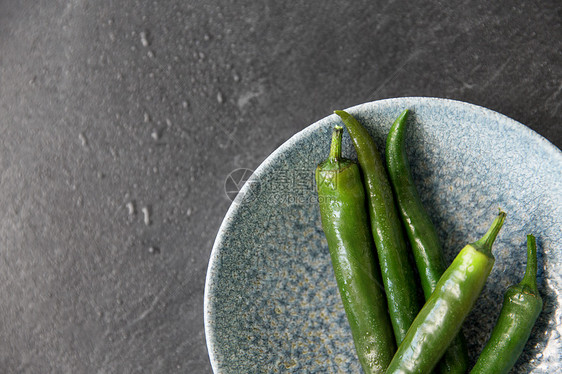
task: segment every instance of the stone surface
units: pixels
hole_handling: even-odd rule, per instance
[[[383,98],[405,96],[436,96],[466,101],[493,109],[529,126],[557,146],[562,147],[562,116],[561,5],[556,1],[520,4],[516,9],[508,2],[473,2],[458,6],[436,0],[415,8],[407,1],[370,2],[316,1],[290,3],[216,0],[200,2],[131,0],[96,2],[81,0],[0,0],[0,298],[0,371],[7,373],[61,372],[66,373],[210,373],[203,329],[203,293],[207,263],[216,233],[230,202],[224,191],[225,178],[236,168],[253,168],[293,134],[336,109]]]

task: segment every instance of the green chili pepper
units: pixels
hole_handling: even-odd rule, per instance
[[[543,307],[543,302],[538,292],[536,276],[537,270],[537,261],[535,237],[531,235],[527,235],[527,264],[524,278],[519,284],[509,287],[505,294],[501,312],[490,338],[470,374],[497,374],[508,373],[514,365],[522,352],[534,325]]]
[[[435,289],[412,324],[406,336],[397,351],[387,370],[387,374],[399,374],[413,373],[422,374],[429,373],[440,359],[454,338],[458,333],[464,320],[474,305],[494,264],[494,258],[491,252],[493,243],[503,224],[505,217],[505,212],[500,212],[487,233],[479,240],[464,247],[444,273],[438,282]]]
[[[432,294],[441,276],[446,268],[439,239],[435,228],[422,203],[413,180],[408,159],[404,147],[407,120],[409,112],[406,108],[400,115],[393,124],[388,135],[386,145],[386,164],[401,218],[407,233],[414,258],[420,277],[423,290],[426,300]],[[439,363],[438,367],[440,373],[465,373],[468,369],[468,356],[466,343],[461,331],[459,335],[455,338]]]
[[[352,333],[357,354],[365,373],[383,373],[390,362],[396,349],[379,270],[374,251],[372,235],[369,229],[364,190],[359,169],[355,162],[341,158],[341,144],[343,128],[336,125],[333,134],[329,158],[318,166],[315,175],[318,193],[322,225],[327,239],[335,276]]]
[[[381,157],[373,140],[365,128],[352,116],[344,111],[334,111],[341,118],[346,126],[356,149],[359,164],[364,178],[368,201],[372,235],[374,239],[377,252],[387,299],[390,316],[397,344],[401,342],[420,308],[414,272],[408,257],[408,250],[394,202],[392,191]]]

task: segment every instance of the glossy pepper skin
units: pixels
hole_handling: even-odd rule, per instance
[[[412,324],[405,338],[399,347],[387,370],[387,374],[404,374],[408,373],[425,374],[430,372],[435,366],[459,331],[464,320],[473,307],[495,262],[491,251],[493,243],[503,224],[506,213],[500,212],[487,233],[479,240],[464,247],[444,273],[438,282],[435,290],[431,295]]]
[[[372,236],[369,228],[364,191],[359,168],[353,161],[341,158],[341,150],[342,126],[334,129],[329,158],[317,167],[315,176],[317,187],[322,224],[327,240],[335,276],[352,333],[357,354],[365,373],[384,373],[394,354],[396,347],[387,308],[383,287],[381,286],[380,273],[374,252]]]
[[[441,245],[435,228],[421,201],[413,179],[405,149],[405,142],[407,122],[409,110],[405,109],[393,123],[387,138],[385,151],[387,169],[400,215],[408,237],[420,278],[425,298],[429,298],[446,268]],[[468,369],[468,356],[466,342],[460,331],[437,366],[438,373],[466,373]]]
[[[408,257],[408,249],[398,213],[395,206],[392,190],[382,158],[372,138],[365,128],[352,116],[344,111],[334,111],[341,118],[345,125],[353,142],[363,176],[368,201],[371,230],[375,244],[386,294],[389,311],[397,345],[401,342],[421,307],[421,303],[418,297],[415,276],[412,266]]]
[[[501,312],[490,337],[470,374],[499,374],[508,373],[515,364],[522,352],[537,319],[542,310],[543,302],[538,292],[536,279],[537,267],[536,244],[534,235],[527,235],[527,266],[523,279],[519,284],[509,287],[505,294]]]

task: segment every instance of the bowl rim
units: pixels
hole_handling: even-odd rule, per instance
[[[419,102],[423,104],[434,103],[456,107],[461,107],[494,115],[516,130],[537,141],[550,153],[555,157],[559,157],[562,164],[562,151],[537,132],[508,116],[477,104],[451,99],[426,96],[404,96],[371,101],[352,106],[343,110],[350,111],[357,111],[369,106],[387,104],[391,105],[395,102],[397,106],[402,102]],[[213,284],[212,271],[216,264],[221,245],[224,240],[224,236],[241,205],[232,202],[225,215],[218,230],[211,252],[206,273],[204,292],[204,329],[207,349],[213,372],[218,372],[217,363],[215,355],[215,345],[214,332],[211,325],[210,296]],[[253,173],[258,178],[283,152],[305,136],[321,127],[323,122],[336,115],[331,114],[316,121],[294,134],[263,160]],[[244,195],[252,185],[246,182],[240,190],[238,195]]]

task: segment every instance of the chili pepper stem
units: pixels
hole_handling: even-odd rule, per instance
[[[343,127],[339,126],[335,126],[332,135],[329,157],[330,161],[335,162],[339,161],[341,159],[342,151],[342,141]]]
[[[526,270],[523,279],[520,283],[521,286],[529,287],[534,293],[538,294],[537,281],[536,277],[537,273],[537,265],[536,242],[534,235],[527,235],[527,261]]]
[[[477,250],[483,253],[488,256],[493,257],[491,252],[493,244],[500,230],[503,225],[506,215],[506,213],[500,210],[499,214],[492,224],[488,231],[483,237],[472,244]]]

